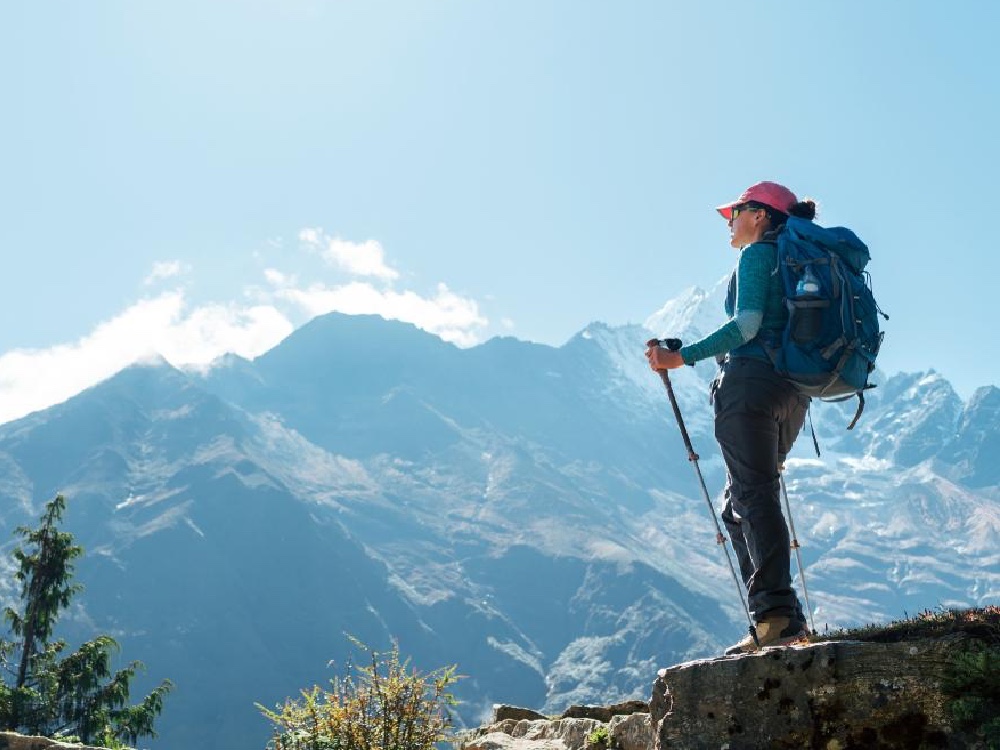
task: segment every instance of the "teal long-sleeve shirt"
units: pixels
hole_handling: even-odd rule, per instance
[[[732,276],[725,307],[729,320],[716,330],[699,341],[681,348],[679,352],[687,365],[701,360],[729,353],[768,358],[762,347],[742,347],[757,338],[762,331],[781,331],[787,323],[788,313],[785,308],[781,280],[777,270],[777,252],[774,242],[756,242],[742,249],[737,266]]]

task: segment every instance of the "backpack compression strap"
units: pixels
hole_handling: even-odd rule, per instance
[[[854,417],[846,429],[850,430],[853,429],[861,416],[865,405],[865,399],[863,391],[859,391],[857,394],[859,401],[858,407]]]

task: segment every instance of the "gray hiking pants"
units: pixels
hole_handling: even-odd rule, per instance
[[[791,584],[789,532],[781,509],[778,467],[784,460],[803,425],[809,400],[787,381],[775,373],[770,363],[757,359],[736,357],[725,362],[714,387],[715,431],[728,472],[722,516],[735,551],[748,596],[749,609],[756,622],[772,615],[804,620],[800,605]]]

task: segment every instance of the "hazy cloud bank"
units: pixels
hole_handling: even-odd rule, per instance
[[[358,244],[326,235],[321,229],[303,229],[299,234],[300,250],[315,253],[347,280],[336,282],[311,280],[307,282],[273,267],[264,270],[262,279],[245,287],[239,300],[224,302],[195,302],[179,284],[181,278],[198,272],[179,261],[157,262],[142,282],[145,287],[170,283],[178,286],[141,298],[78,340],[44,349],[17,349],[0,354],[0,424],[61,402],[135,362],[158,354],[177,367],[204,367],[226,352],[253,358],[273,347],[297,327],[316,316],[335,311],[350,314],[373,314],[410,323],[463,347],[477,344],[488,323],[475,300],[454,293],[442,282],[428,295],[393,286],[401,274],[386,262],[383,247],[372,239]]]

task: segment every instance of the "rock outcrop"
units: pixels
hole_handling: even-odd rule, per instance
[[[66,743],[43,737],[23,735],[12,732],[0,732],[0,750],[102,750],[98,748],[74,743]]]
[[[606,707],[592,706],[572,706],[558,717],[548,718],[530,710],[506,706],[495,706],[493,720],[490,724],[462,735],[456,745],[463,750],[584,750],[606,750],[613,747],[622,750],[650,750],[653,742],[652,727],[647,705],[639,700]]]
[[[950,708],[952,701],[945,691],[962,638],[956,638],[890,643],[839,641],[764,650],[760,653],[683,664],[662,670],[654,684],[650,708],[655,727],[654,750],[680,749],[823,748],[830,750],[850,748],[972,748],[977,740],[959,731]]]
[[[1000,646],[992,629],[984,639],[959,631],[936,637],[891,636],[890,642],[843,640],[765,649],[758,653],[689,662],[658,671],[648,707],[640,701],[607,708],[573,707],[559,717],[547,718],[527,709],[496,708],[493,723],[461,737],[461,750],[746,750],[790,748],[911,750],[927,748],[984,749],[1000,746]]]

